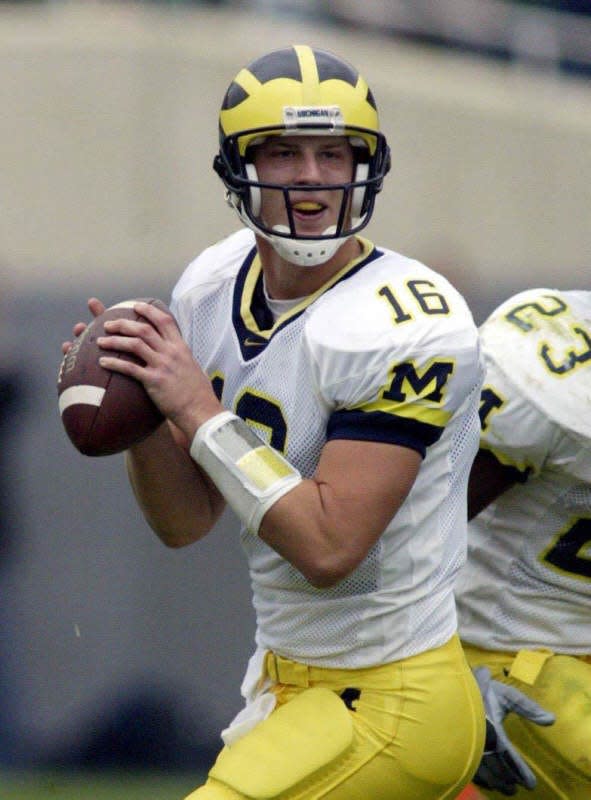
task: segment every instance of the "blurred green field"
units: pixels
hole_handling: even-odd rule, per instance
[[[137,773],[124,771],[118,772],[57,772],[41,773],[34,772],[14,773],[0,772],[0,800],[181,800],[202,782],[203,776],[191,773],[167,774],[154,771]]]
[[[169,775],[155,771],[137,773],[102,771],[85,773],[54,772],[48,773],[0,773],[0,800],[183,800],[189,793],[203,782],[204,775],[186,773]],[[456,800],[484,800],[483,796],[471,785]]]

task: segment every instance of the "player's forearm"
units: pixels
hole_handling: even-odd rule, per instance
[[[174,440],[169,425],[165,422],[154,434],[128,450],[126,454],[126,462],[129,480],[138,504],[150,526],[166,546],[181,547],[197,540],[210,531],[225,508],[223,499],[215,487],[189,456],[187,451]]]

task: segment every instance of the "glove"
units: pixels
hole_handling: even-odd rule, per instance
[[[502,724],[508,713],[513,712],[538,725],[547,726],[553,724],[555,716],[541,707],[537,703],[514,687],[492,679],[490,671],[487,667],[479,667],[474,673],[483,698],[486,715],[486,735],[485,750],[473,782],[481,787],[500,792],[507,797],[516,794],[519,784],[530,790],[536,786],[535,776],[517,750],[509,740]]]

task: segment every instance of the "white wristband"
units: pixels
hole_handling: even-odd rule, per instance
[[[230,412],[224,411],[210,419],[198,428],[190,447],[191,457],[206,471],[228,503],[251,533],[257,534],[264,515],[280,498],[301,482],[301,475],[279,452],[262,441],[243,419]]]

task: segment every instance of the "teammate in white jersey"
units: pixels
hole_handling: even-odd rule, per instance
[[[424,265],[361,238],[391,160],[370,89],[354,68],[331,53],[296,45],[265,55],[239,72],[226,93],[220,115],[220,150],[214,165],[245,228],[207,250],[190,265],[174,289],[172,308],[181,330],[160,310],[139,302],[136,308],[147,322],[108,322],[103,367],[139,378],[167,419],[158,431],[128,451],[128,470],[136,498],[151,526],[166,544],[176,548],[196,541],[212,530],[227,502],[242,521],[242,541],[249,565],[257,620],[256,648],[243,681],[245,708],[222,734],[225,744],[205,784],[190,795],[195,800],[236,798],[452,799],[471,779],[482,754],[485,727],[481,695],[459,644],[453,587],[466,556],[466,482],[479,439],[478,406],[483,373],[477,331],[465,302],[447,280]],[[109,349],[135,353],[146,366],[111,357]],[[103,309],[95,298],[88,303],[94,315]]]
[[[487,370],[481,405],[482,442],[470,479],[469,500],[469,557],[458,584],[460,631],[471,664],[488,666],[494,678],[514,686],[556,714],[556,723],[550,727],[538,727],[519,717],[506,719],[507,731],[537,777],[537,788],[531,793],[519,789],[518,795],[544,800],[588,800],[591,796],[591,557],[591,292],[538,289],[519,293],[500,306],[482,326],[481,335]]]

